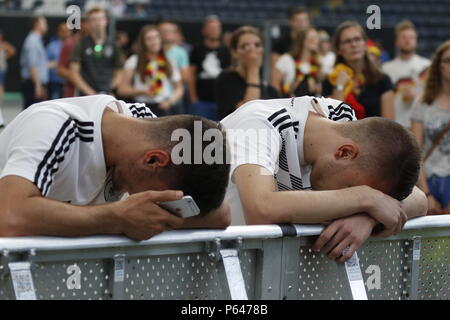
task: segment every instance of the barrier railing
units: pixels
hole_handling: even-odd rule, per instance
[[[274,225],[230,227],[225,230],[182,230],[163,233],[146,241],[136,242],[124,237],[101,236],[82,238],[29,237],[15,238],[0,238],[0,299],[176,299],[180,300],[203,299],[450,299],[450,269],[450,216],[429,216],[408,221],[400,235],[384,239],[369,239],[345,265],[329,260],[324,254],[311,251],[311,245],[323,228],[319,225],[298,225],[282,226]]]

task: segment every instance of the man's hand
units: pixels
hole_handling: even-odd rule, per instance
[[[336,220],[326,227],[312,247],[314,251],[321,251],[331,259],[339,263],[343,263],[352,257],[354,253],[367,239],[371,234],[373,229],[377,222],[372,218],[366,214],[357,214],[352,216]],[[342,255],[343,250],[348,247],[350,248]]]
[[[35,90],[34,94],[36,99],[38,99],[42,100],[46,98],[46,91],[44,87],[39,83],[38,83],[36,84],[35,85]]]
[[[336,85],[339,86],[339,85],[344,86],[351,80],[351,76],[346,72],[342,70],[341,70],[337,76],[336,81]]]
[[[259,72],[259,70],[263,62],[263,57],[262,50],[252,49],[254,50],[247,50],[242,56],[242,62],[244,66],[248,69],[255,70]]]
[[[183,224],[183,219],[174,215],[163,209],[156,203],[182,199],[183,193],[179,191],[172,191],[148,191],[132,195],[126,199],[115,203],[116,207],[116,215],[120,222],[121,228],[121,232],[132,239],[141,240],[145,240],[159,233],[179,227]]]
[[[375,235],[378,237],[386,237],[397,234],[402,231],[402,229],[408,218],[401,204],[401,202],[375,189],[369,188],[367,194],[363,195],[364,199],[363,201],[367,201],[363,212],[366,212],[373,218],[384,226],[383,230]]]
[[[165,100],[160,103],[159,102],[158,108],[161,110],[165,111],[169,111],[171,109],[172,105],[171,101],[168,99]]]

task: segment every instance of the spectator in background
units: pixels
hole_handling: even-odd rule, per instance
[[[176,44],[176,37],[179,32],[178,27],[175,23],[168,21],[164,21],[159,23],[158,27],[161,34],[163,49],[168,58],[173,61],[180,71],[182,77],[183,83],[187,83],[189,78],[189,57],[186,49]]]
[[[396,121],[409,129],[411,125],[411,118],[412,106],[415,99],[420,96],[423,89],[426,73],[430,65],[430,60],[416,54],[418,35],[414,25],[409,21],[402,21],[395,27],[395,45],[398,51],[397,56],[394,60],[388,62],[382,65],[382,70],[390,77],[395,89],[395,107]]]
[[[184,35],[180,27],[178,27],[174,37],[175,37],[175,44],[185,49],[189,55],[192,50],[192,46],[190,43],[186,42]]]
[[[4,85],[6,78],[6,74],[8,65],[7,64],[7,60],[14,56],[16,52],[15,47],[5,40],[3,34],[3,32],[0,28],[0,128],[4,128],[4,121],[1,106],[3,102],[4,89]]]
[[[263,39],[258,29],[250,26],[242,26],[233,32],[230,41],[230,47],[232,56],[235,61],[235,66],[221,73],[216,82],[216,100],[218,105],[219,117],[222,119],[248,101],[259,99],[266,99],[279,98],[276,89],[264,83],[261,74],[264,53],[263,46]]]
[[[48,95],[48,99],[57,99],[63,97],[63,88],[64,80],[58,76],[58,61],[62,48],[63,44],[70,36],[70,31],[67,26],[65,22],[58,24],[56,37],[47,45],[46,50],[47,54],[47,58],[49,62],[49,72]]]
[[[333,51],[331,40],[329,34],[324,30],[318,30],[320,42],[319,43],[319,52],[322,57],[321,63],[322,65],[321,71],[323,75],[327,75],[331,73],[333,69],[334,63],[335,65],[336,56],[334,52]]]
[[[109,7],[109,11],[111,14],[112,15],[119,18],[123,16],[127,8],[126,1],[124,0],[110,0]]]
[[[184,88],[184,92],[187,92],[188,84],[190,75],[189,62],[189,55],[186,49],[181,46],[176,44],[177,38],[177,34],[180,33],[178,25],[172,22],[168,21],[161,21],[158,26],[161,34],[163,49],[166,55],[176,66],[180,70],[182,81]],[[184,106],[183,101],[187,101],[188,99],[187,94],[179,103],[180,105],[175,107],[181,113],[188,113]]]
[[[147,25],[142,28],[138,37],[138,54],[130,56],[125,64],[122,79],[118,88],[118,95],[132,98],[135,102],[145,103],[156,115],[161,116],[179,114],[180,112],[178,103],[182,96],[184,91],[179,70],[175,64],[167,57],[162,48],[162,42],[160,33],[157,27],[152,25]]]
[[[310,21],[309,14],[306,8],[294,8],[289,11],[289,32],[283,35],[274,43],[273,50],[272,61],[274,62],[278,59],[280,55],[284,54],[290,51],[292,45],[295,40],[298,33],[303,30],[310,26]]]
[[[434,55],[425,85],[423,96],[415,104],[412,111],[412,132],[416,137],[425,154],[424,158],[424,162],[418,184],[419,188],[425,192],[428,198],[429,209],[429,213],[434,214],[450,213],[450,41],[446,41],[437,49]]]
[[[333,44],[337,57],[334,69],[330,75],[324,80],[323,87],[323,95],[335,99],[340,100],[345,102],[353,108],[358,119],[375,116],[381,116],[393,120],[395,117],[393,88],[390,78],[386,75],[370,60],[366,43],[368,39],[366,34],[360,25],[356,22],[347,21],[341,24],[336,30],[333,40]]]
[[[46,88],[49,76],[47,56],[42,38],[48,31],[48,27],[46,17],[41,16],[31,18],[31,30],[26,38],[22,48],[20,60],[22,84],[22,90],[24,101],[23,109],[37,102],[43,101],[47,95]]]
[[[89,35],[80,39],[77,43],[72,53],[70,68],[72,75],[72,80],[78,91],[78,95],[92,95],[98,93],[111,93],[116,87],[120,77],[120,69],[122,68],[124,57],[114,40],[108,38],[107,33],[107,27],[108,21],[106,13],[103,9],[97,8],[93,8],[87,14],[87,18],[89,25]]]
[[[319,55],[319,36],[317,30],[311,27],[308,27],[298,33],[289,52],[282,55],[277,61],[273,70],[271,82],[273,87],[277,88],[281,94],[285,97],[309,95],[314,96],[320,95],[321,89],[321,58]]]
[[[89,33],[89,25],[84,17],[82,17],[79,30],[75,29],[73,34],[63,44],[59,58],[58,65],[58,75],[64,79],[63,90],[63,97],[71,97],[75,96],[75,88],[73,84],[72,75],[70,68],[70,58],[77,42],[78,42],[81,37],[86,37]]]
[[[228,49],[223,45],[221,40],[222,28],[221,22],[217,16],[210,16],[204,21],[202,30],[203,42],[199,45],[194,47],[190,56],[191,67],[190,65],[189,93],[191,102],[190,113],[197,115],[203,116],[214,121],[218,119],[217,106],[215,102],[215,96],[214,92],[215,80],[220,74],[225,69],[230,65],[230,55]]]
[[[130,43],[130,40],[127,32],[123,31],[117,31],[116,36],[116,43],[118,47],[119,47],[124,56],[124,57],[128,58],[131,54],[131,51],[129,47]]]

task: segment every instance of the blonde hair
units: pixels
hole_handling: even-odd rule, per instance
[[[399,33],[405,30],[411,29],[412,30],[417,33],[417,31],[414,24],[410,21],[408,20],[404,20],[400,22],[395,26],[395,34],[397,38],[399,34]]]

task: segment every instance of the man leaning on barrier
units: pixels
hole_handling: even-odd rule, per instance
[[[181,227],[227,227],[230,222],[229,207],[223,202],[229,175],[229,164],[220,163],[190,162],[177,165],[172,161],[171,150],[176,144],[171,138],[174,130],[182,128],[192,135],[197,127],[202,128],[200,134],[210,129],[222,132],[219,124],[197,116],[184,115],[156,118],[149,108],[141,104],[127,104],[105,94],[48,101],[33,105],[16,117],[0,135],[0,236],[48,235],[59,236],[82,236],[96,234],[124,234],[133,239],[146,239],[160,232]],[[200,216],[182,219],[160,208],[156,203],[180,199],[184,195],[192,196],[202,212]],[[199,147],[201,152],[216,142],[225,153],[224,134],[222,141],[202,142]],[[119,202],[125,192],[131,195]]]
[[[350,258],[358,247],[372,234],[378,236],[389,236],[400,232],[407,219],[425,214],[427,210],[427,198],[416,186],[419,171],[420,151],[414,137],[401,126],[392,121],[376,117],[357,121],[351,107],[337,100],[304,96],[290,99],[258,100],[249,102],[221,121],[226,130],[231,156],[231,177],[226,196],[232,212],[232,225],[250,224],[297,223],[324,223],[328,225],[312,248],[317,251],[321,249],[331,258],[341,262]],[[348,246],[346,253],[341,255]]]

